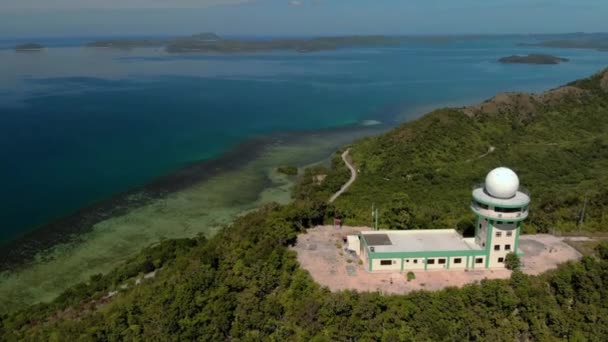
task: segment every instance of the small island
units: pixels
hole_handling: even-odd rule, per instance
[[[102,48],[127,49],[142,47],[160,47],[165,45],[167,43],[165,41],[158,39],[111,39],[107,40],[100,40],[88,43],[85,47]]]
[[[509,64],[558,64],[564,62],[568,62],[568,59],[550,55],[544,54],[530,54],[526,56],[514,55],[510,56],[499,59],[499,62]]]
[[[27,43],[23,44],[20,44],[15,46],[15,51],[20,52],[37,52],[41,51],[45,48],[43,45],[36,43]]]

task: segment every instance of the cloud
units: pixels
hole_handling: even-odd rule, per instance
[[[301,6],[303,4],[302,1],[298,0],[292,0],[288,3],[292,6]]]
[[[203,8],[220,5],[231,5],[252,2],[255,0],[0,0],[0,12],[19,11],[37,11],[60,10],[97,9],[103,9],[107,10],[116,9],[169,9],[192,8]]]

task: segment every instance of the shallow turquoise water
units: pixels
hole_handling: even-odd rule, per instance
[[[608,54],[592,51],[517,47],[522,38],[503,38],[455,41],[448,43],[407,43],[395,48],[362,48],[307,54],[286,52],[240,55],[168,55],[158,49],[137,49],[129,51],[101,50],[73,47],[55,47],[39,54],[19,54],[9,50],[0,50],[0,187],[2,194],[0,216],[0,240],[13,238],[50,219],[70,213],[78,208],[145,182],[192,162],[215,157],[247,139],[262,135],[355,125],[365,120],[378,120],[390,125],[413,118],[434,107],[473,103],[503,91],[541,91],[591,74],[606,65]],[[543,52],[570,58],[570,63],[551,66],[503,65],[496,62],[498,58],[516,53]]]

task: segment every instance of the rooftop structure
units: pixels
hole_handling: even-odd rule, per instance
[[[475,250],[481,250],[481,247],[477,245],[472,241],[466,241],[455,229],[439,229],[437,230],[411,230],[407,231],[399,230],[369,231],[365,231],[361,233],[361,238],[367,246],[375,252],[380,253],[404,252],[409,253],[431,251],[429,250],[440,251]]]

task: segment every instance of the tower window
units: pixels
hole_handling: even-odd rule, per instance
[[[503,257],[499,257],[498,260],[499,263],[503,263],[504,262],[504,258]]]
[[[438,264],[445,264],[446,263],[446,259],[438,259]]]
[[[382,260],[381,259],[380,264],[383,266],[392,265],[392,260]]]
[[[500,249],[500,245],[495,245],[494,247],[494,251],[499,251]]]
[[[512,236],[512,232],[510,231],[506,233],[507,238],[508,237],[511,237]]]
[[[500,232],[496,232],[496,237],[501,237],[502,235],[502,233]]]
[[[418,259],[414,259],[413,262],[415,264],[419,263],[418,262]]]
[[[480,264],[483,263],[483,258],[476,258],[475,261],[476,264]]]
[[[435,264],[435,259],[428,259],[427,262],[427,264]]]
[[[505,245],[505,249],[506,251],[510,251],[511,250],[511,246],[512,245],[509,244]]]
[[[454,264],[458,264],[462,263],[462,258],[455,258],[453,261]]]

